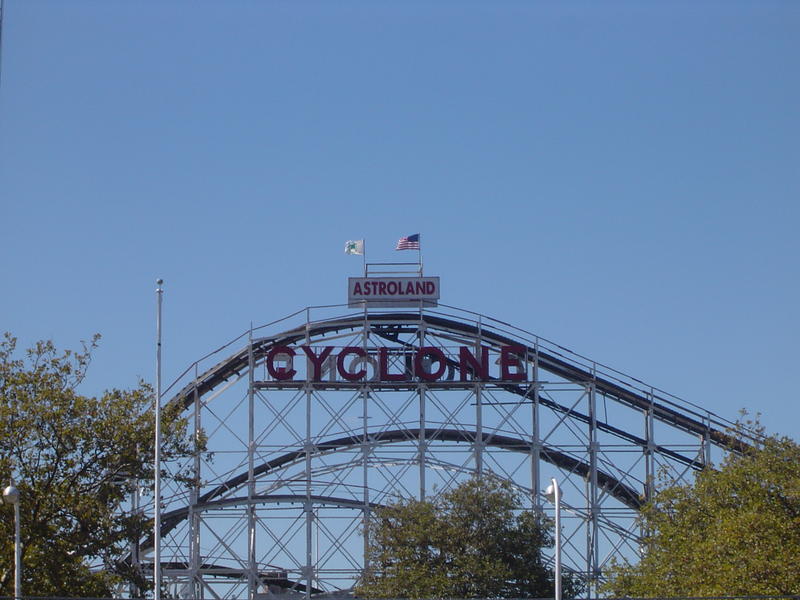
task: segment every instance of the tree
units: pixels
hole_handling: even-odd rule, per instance
[[[800,446],[787,437],[764,436],[760,442],[741,453],[729,452],[718,470],[711,467],[697,473],[693,485],[663,487],[641,515],[644,527],[649,534],[645,541],[643,557],[636,565],[618,565],[611,570],[606,592],[614,596],[680,596],[787,595],[800,593]],[[755,423],[758,432],[763,434],[763,429]]]
[[[99,339],[97,335],[79,351],[59,352],[51,341],[38,342],[21,358],[15,357],[16,339],[7,334],[0,343],[0,483],[14,477],[21,496],[21,529],[23,561],[23,590],[34,596],[111,596],[114,585],[125,580],[143,583],[142,576],[120,560],[129,551],[131,541],[140,538],[147,525],[143,516],[121,510],[137,482],[152,480],[153,424],[152,412],[153,388],[143,383],[133,390],[108,390],[99,397],[88,397],[77,393]],[[9,506],[0,505],[0,597],[13,594],[13,514]],[[184,456],[196,449],[186,433],[188,424],[175,413],[163,417],[164,457]]]
[[[370,565],[355,591],[357,595],[368,598],[464,598],[487,597],[525,598],[553,596],[554,576],[543,560],[540,549],[554,545],[548,522],[531,511],[521,509],[521,498],[508,483],[491,476],[476,477],[433,500],[406,500],[378,509],[367,527]],[[581,587],[574,578],[567,576],[564,583],[564,595],[571,598]]]

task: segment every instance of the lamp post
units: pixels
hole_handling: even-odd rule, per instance
[[[551,482],[545,492],[545,496],[548,501],[554,504],[555,508],[555,572],[554,576],[555,582],[555,600],[562,600],[561,562],[561,531],[560,516],[561,492],[556,479],[552,477]]]
[[[14,505],[15,525],[15,557],[14,561],[15,567],[15,589],[14,594],[15,600],[19,600],[22,598],[21,591],[21,553],[20,530],[20,507],[19,502],[20,496],[19,491],[14,484],[12,479],[10,485],[5,488],[2,495],[5,503]]]

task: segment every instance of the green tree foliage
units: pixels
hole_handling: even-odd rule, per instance
[[[356,589],[357,596],[369,598],[463,598],[489,597],[526,598],[553,596],[554,573],[544,563],[540,549],[554,545],[547,523],[532,511],[522,510],[522,499],[508,484],[490,476],[471,479],[451,491],[429,501],[407,500],[377,510],[367,529],[370,565]],[[571,597],[581,589],[575,579],[567,576],[564,583],[564,597]]]
[[[123,514],[123,508],[135,484],[152,479],[153,425],[152,410],[153,390],[143,382],[134,390],[110,390],[98,397],[85,397],[76,391],[86,372],[98,335],[80,351],[59,352],[51,341],[39,342],[20,358],[15,357],[16,339],[7,334],[0,343],[0,481],[4,487],[12,476],[21,494],[21,531],[23,554],[23,590],[28,596],[110,596],[114,585],[122,581],[142,581],[140,575],[120,560],[129,551],[131,541],[139,538],[147,525],[142,514]],[[13,507],[0,504],[0,596],[13,595]],[[164,457],[180,457],[194,451],[194,443],[186,434],[186,423],[176,415],[164,415]]]
[[[656,596],[781,595],[800,594],[800,446],[789,438],[766,437],[748,452],[728,454],[719,469],[708,468],[697,473],[693,485],[664,487],[642,514],[645,530],[650,532],[641,560],[636,565],[617,565],[611,572],[606,592],[614,596]]]

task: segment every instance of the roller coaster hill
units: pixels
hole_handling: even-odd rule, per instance
[[[403,288],[407,277],[385,277],[382,296],[377,277],[350,278],[348,305],[312,307],[254,328],[195,362],[161,395],[165,406],[181,408],[197,436],[205,436],[208,451],[164,468],[193,474],[190,485],[164,487],[160,550],[162,584],[174,598],[259,598],[272,595],[347,595],[367,565],[365,526],[377,508],[403,498],[430,498],[477,474],[491,473],[519,489],[531,509],[553,514],[542,492],[551,478],[557,478],[562,492],[562,538],[564,566],[585,579],[590,594],[595,593],[610,560],[635,558],[643,534],[635,517],[652,494],[657,476],[676,483],[689,483],[693,472],[714,462],[734,441],[728,434],[733,422],[501,320],[439,303],[439,279],[421,277],[422,286]],[[129,559],[148,577],[154,572],[152,534],[134,548]],[[354,279],[377,292],[369,298],[354,298]],[[132,506],[140,507],[143,499],[131,498]],[[396,291],[405,289],[413,292],[400,298]]]

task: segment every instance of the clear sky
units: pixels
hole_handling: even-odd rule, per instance
[[[426,273],[442,277],[442,301],[514,324],[732,419],[742,407],[761,414],[769,430],[799,438],[800,307],[800,2],[612,2],[356,2],[4,0],[0,86],[0,221],[2,225],[0,329],[14,332],[25,344],[44,337],[71,348],[98,331],[104,337],[83,392],[135,385],[139,377],[153,381],[155,368],[155,279],[164,277],[164,377],[168,382],[194,360],[250,327],[312,305],[346,302],[346,277],[360,274],[361,259],[343,254],[345,240],[365,238],[369,262],[414,258],[392,250],[399,236],[420,232]]]

